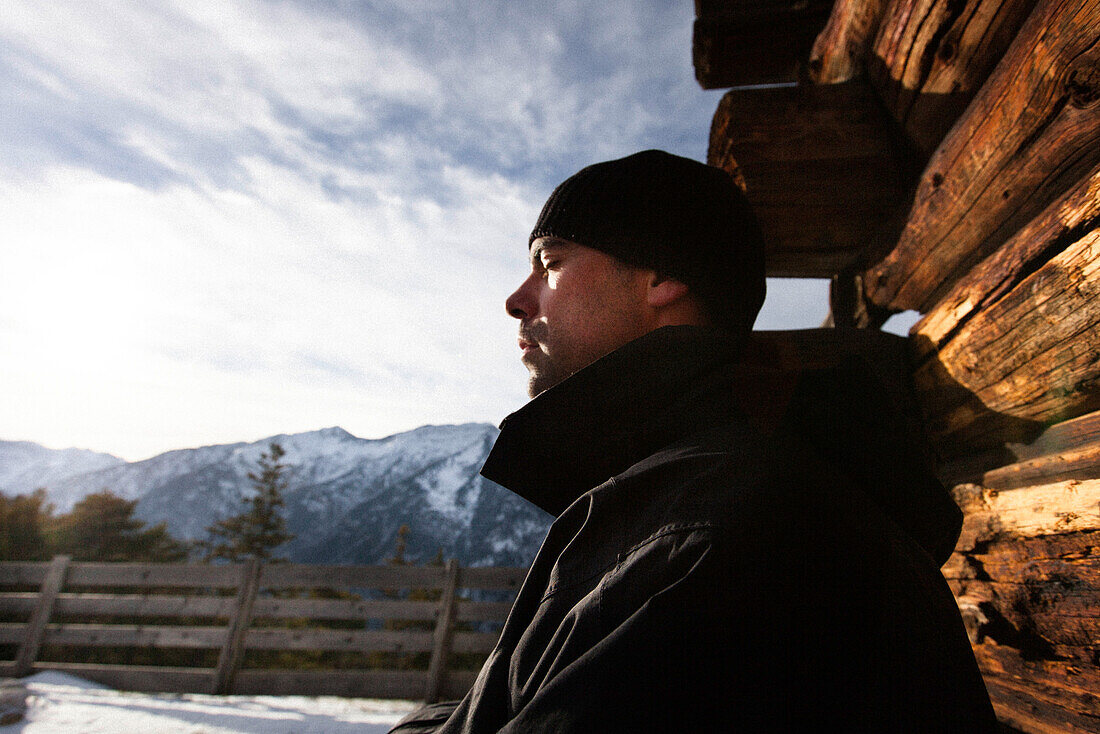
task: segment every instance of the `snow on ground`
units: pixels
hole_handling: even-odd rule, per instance
[[[51,671],[36,674],[23,680],[28,690],[26,719],[11,725],[0,727],[0,734],[131,734],[138,732],[164,734],[383,734],[404,715],[420,705],[414,702],[330,697],[280,696],[220,696],[196,694],[153,694],[116,691],[71,675]]]

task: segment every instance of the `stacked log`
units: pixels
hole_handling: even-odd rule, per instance
[[[924,154],[930,154],[963,111],[1006,51],[1035,4],[1035,0],[902,0],[889,3],[869,53],[868,72],[887,107]]]
[[[865,282],[870,300],[884,307],[928,311],[946,290],[1100,162],[1100,2],[1096,0],[1047,0],[1035,9],[999,65],[933,155],[920,180],[904,232],[889,254],[869,270]]]
[[[708,159],[740,176],[772,239],[770,275],[832,275],[845,313],[834,313],[836,323],[873,325],[882,313],[913,308],[926,314],[910,333],[914,383],[920,413],[966,516],[963,535],[944,573],[955,592],[998,715],[1021,732],[1100,732],[1100,0],[838,0],[808,56],[800,88],[783,90],[742,89],[727,93],[714,117]],[[906,178],[914,160],[924,173]]]
[[[853,263],[868,241],[879,236],[879,211],[895,209],[904,203],[914,172],[911,161],[890,134],[890,121],[867,83],[856,80],[845,84],[732,90],[724,96],[713,119],[707,163],[729,170],[741,182],[759,218],[767,245],[767,263],[769,276],[828,277]]]
[[[693,33],[693,57],[697,80],[706,89],[791,82],[797,79],[816,36],[830,14],[831,0],[696,0],[696,17]]]

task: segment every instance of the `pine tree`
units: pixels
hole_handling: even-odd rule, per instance
[[[44,533],[44,529],[54,508],[47,502],[45,489],[38,489],[33,494],[10,497],[0,494],[0,560],[16,561],[47,560],[50,556]]]
[[[207,560],[220,559],[239,561],[249,558],[256,558],[262,561],[282,561],[287,559],[273,556],[274,549],[296,536],[287,532],[286,523],[280,509],[284,506],[283,493],[288,486],[284,476],[287,466],[280,462],[286,451],[279,444],[272,442],[268,451],[262,454],[258,463],[259,471],[247,474],[256,493],[244,500],[245,510],[239,514],[220,521],[206,528],[210,539],[204,544]]]
[[[169,535],[163,523],[147,528],[146,523],[132,517],[138,501],[124,499],[105,489],[80,499],[71,512],[57,518],[52,529],[54,551],[66,554],[79,561],[102,561],[177,562],[185,559],[187,554],[186,546]]]

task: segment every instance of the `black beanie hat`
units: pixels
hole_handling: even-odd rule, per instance
[[[629,265],[651,269],[684,283],[701,301],[717,325],[738,335],[749,331],[764,300],[765,284],[763,241],[757,220],[744,194],[726,171],[658,150],[648,150],[620,159],[589,165],[557,187],[544,206],[528,243],[540,237],[556,237],[604,252]]]

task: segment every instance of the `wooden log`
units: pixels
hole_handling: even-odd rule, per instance
[[[37,603],[25,630],[25,635],[17,652],[15,663],[15,677],[23,677],[30,674],[46,634],[47,624],[52,614],[55,600],[64,583],[70,562],[70,556],[59,555],[54,557],[50,564],[40,587]]]
[[[985,618],[977,640],[988,634],[999,642],[1027,650],[1030,655],[1082,660],[1091,663],[1100,642],[1100,609],[1095,602],[1100,589],[1100,532],[1090,531],[1035,538],[1000,538],[978,543],[974,548],[956,553],[952,563],[945,565],[944,574],[964,607],[963,600],[977,605]]]
[[[39,662],[35,664],[35,670],[51,670],[65,672],[120,690],[153,692],[160,691],[182,693],[206,693],[209,689],[209,681],[213,670],[206,668],[191,668],[156,666],[139,666],[75,663],[68,662]]]
[[[888,4],[887,0],[836,0],[827,24],[815,41],[810,54],[809,65],[810,78],[817,84],[828,84],[843,83],[863,74],[865,61],[878,29],[879,24]]]
[[[443,568],[437,567],[395,566],[315,566],[288,564],[272,564],[264,566],[261,579],[261,588],[416,588],[437,589],[442,587],[444,580]]]
[[[134,587],[195,588],[201,587],[236,588],[240,577],[240,565],[233,564],[218,566],[203,564],[116,563],[94,563],[76,562],[71,564],[68,587],[108,587],[117,586]]]
[[[249,649],[281,650],[328,650],[362,652],[380,651],[393,653],[428,652],[432,650],[433,636],[432,632],[376,630],[360,630],[301,628],[253,628],[248,631],[246,643]]]
[[[64,616],[190,617],[228,618],[233,612],[235,607],[234,600],[226,597],[130,594],[117,595],[93,593],[80,594],[64,593],[59,595],[55,604],[55,616]]]
[[[45,629],[42,643],[53,645],[99,647],[106,646],[174,648],[216,648],[224,643],[226,636],[226,629],[219,627],[188,626],[75,624],[52,624]]]
[[[1100,409],[1100,346],[1092,337],[1100,326],[1100,229],[1089,232],[1018,283],[1011,291],[967,320],[944,346],[914,372],[914,382],[930,436],[946,457],[1001,445],[1007,441],[1026,442],[1033,440],[1043,426]]]
[[[971,317],[993,304],[1018,285],[1021,280],[1100,224],[1100,165],[1096,167],[954,285],[947,295],[912,328],[911,333],[924,358],[945,345]]]
[[[1000,490],[975,486],[956,488],[955,497],[959,498],[961,489],[970,489],[976,497],[967,503],[959,547],[964,548],[986,540],[1005,537],[1026,538],[1052,534],[1088,531],[1100,528],[1100,479],[1074,480],[1007,490]]]
[[[1035,5],[1037,0],[894,0],[889,4],[874,40],[869,64],[870,76],[888,108],[925,156],[930,155],[979,89],[1006,51]]]
[[[0,727],[5,727],[22,720],[25,715],[28,692],[25,682],[9,678],[0,681]]]
[[[981,484],[988,488],[1002,490],[1075,479],[1084,480],[1100,477],[1100,442],[1088,447],[1058,452],[1012,464],[985,472]]]
[[[889,131],[892,124],[865,82],[855,81],[844,84],[787,88],[732,90],[722,98],[712,123],[707,163],[726,169],[740,181],[756,211],[765,237],[768,275],[784,277],[830,277],[850,265],[870,241],[880,237],[882,224],[903,205],[909,192],[913,171],[910,160]]]
[[[1009,444],[1008,448],[1016,459],[1023,461],[1053,454],[1065,450],[1074,450],[1100,443],[1100,410],[1066,421],[1055,424],[1044,430],[1033,442],[1026,444]]]
[[[451,640],[455,618],[456,592],[460,569],[455,559],[449,559],[445,568],[446,579],[439,603],[439,611],[433,634],[432,654],[429,665],[425,699],[426,704],[437,702],[445,684],[446,669],[451,650]]]
[[[511,602],[476,602],[464,600],[460,600],[457,607],[456,620],[461,622],[468,621],[482,621],[501,622],[505,621],[511,609]]]
[[[23,624],[13,623],[0,623],[0,643],[9,644],[22,642],[26,634],[27,627]],[[15,673],[14,667],[10,672],[6,672],[5,675],[14,677]]]
[[[526,577],[528,569],[521,567],[463,567],[460,571],[458,584],[459,588],[484,589],[505,589],[517,591]]]
[[[38,587],[42,582],[50,566],[50,562],[5,562],[0,565],[0,586],[29,586]]]
[[[438,612],[438,603],[429,601],[378,600],[313,599],[258,598],[253,606],[253,618],[272,618],[276,619],[297,618],[340,620],[394,619],[423,621],[435,619]]]
[[[1035,438],[1026,443],[1011,442],[991,450],[969,453],[949,462],[941,462],[937,469],[939,476],[946,486],[954,486],[962,484],[981,484],[986,473],[1005,466],[1076,451],[1100,444],[1100,410],[1047,427]],[[1040,484],[1074,478],[1092,478],[1075,476],[1059,476],[1055,474],[1031,484]]]
[[[1041,0],[986,83],[937,149],[920,180],[906,225],[895,248],[869,271],[864,285],[874,303],[898,310],[917,309],[926,312],[959,278],[992,252],[1100,162],[1100,0]]]
[[[999,719],[1021,731],[1036,732],[1096,732],[1100,726],[1100,698],[1096,693],[1100,688],[1100,674],[1091,666],[1084,666],[1072,662],[1045,660],[1026,660],[1014,648],[993,644],[976,645],[974,651]]]
[[[246,634],[252,619],[252,610],[258,592],[262,566],[258,558],[252,558],[242,565],[235,611],[231,617],[229,625],[224,635],[218,661],[212,681],[211,692],[215,694],[226,694],[231,692],[235,676],[240,667],[243,658]]]
[[[704,89],[795,82],[816,37],[828,18],[832,0],[697,0],[693,39],[693,59],[697,80]]]

